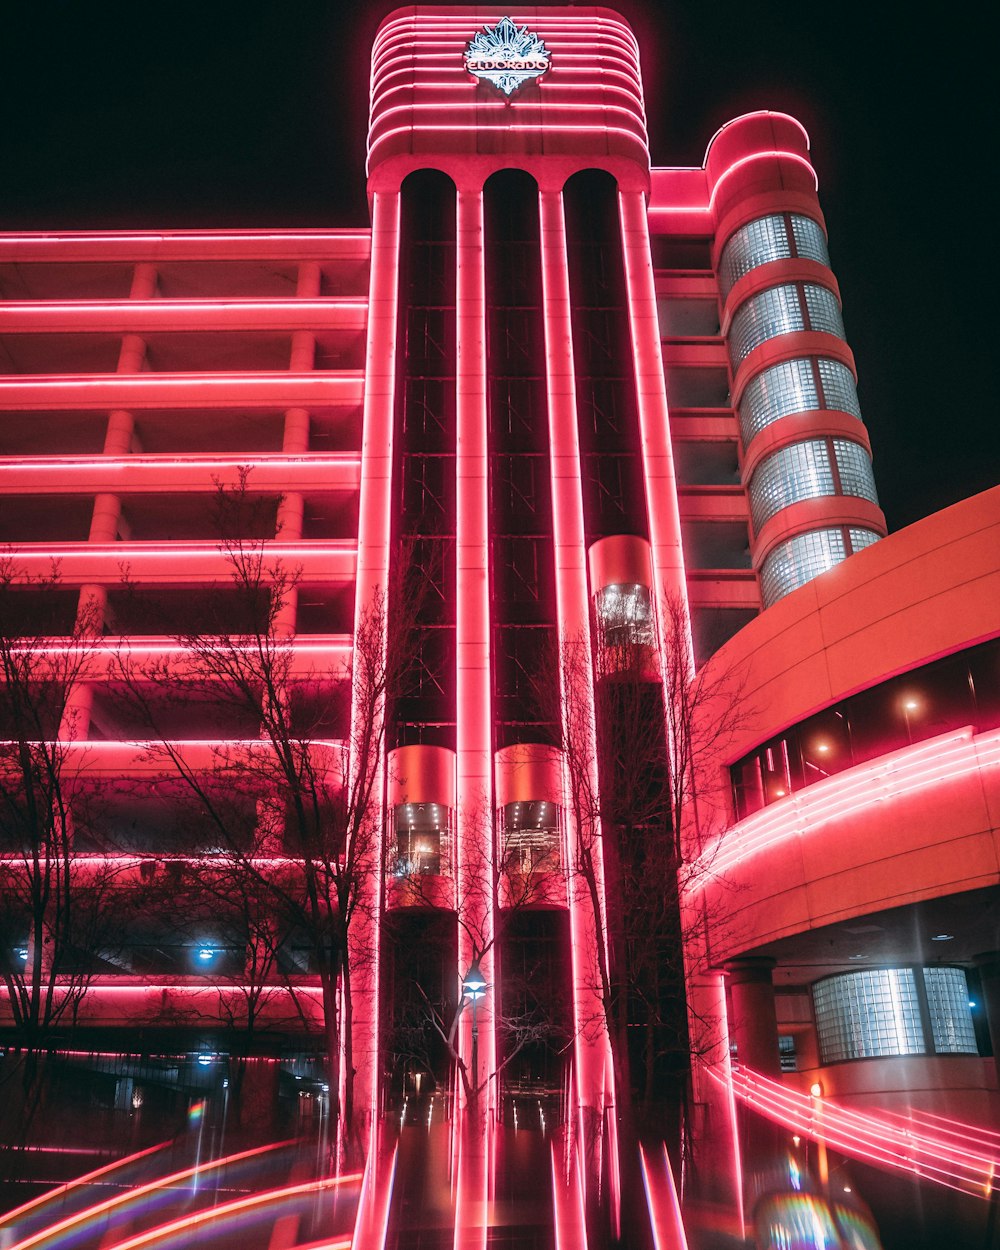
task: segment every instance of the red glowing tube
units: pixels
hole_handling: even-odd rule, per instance
[[[821,780],[740,821],[706,850],[700,861],[708,871],[691,873],[689,892],[692,896],[703,890],[714,875],[726,872],[752,856],[771,851],[792,837],[813,838],[830,821],[847,819],[878,802],[889,803],[928,787],[951,783],[964,776],[1000,765],[1000,730],[976,735],[971,727],[967,727],[894,752]]]
[[[438,132],[447,134],[466,133],[474,135],[483,133],[483,127],[471,123],[465,124],[425,124],[420,126],[421,131]],[[612,135],[621,135],[638,144],[648,160],[648,148],[642,135],[633,130],[619,126],[600,125],[599,129],[602,133]],[[368,171],[372,170],[372,156],[376,148],[396,135],[413,133],[413,128],[409,126],[399,126],[382,134],[370,144],[369,150]],[[578,132],[593,137],[598,127],[593,124],[570,125],[560,124],[554,128],[560,132]],[[540,127],[526,124],[520,125],[507,125],[501,127],[505,136],[519,130],[536,136]]]
[[[785,150],[771,149],[750,154],[741,158],[726,168],[716,181],[709,200],[709,207],[713,209],[720,188],[725,180],[741,168],[748,164],[756,161],[776,158],[795,162],[807,169],[813,179],[814,189],[818,190],[818,180],[814,168],[809,160],[801,154]]]
[[[723,132],[735,125],[761,115],[760,113],[747,113],[726,123],[714,133],[707,144],[705,158],[703,163],[707,166],[712,146]],[[805,141],[805,146],[808,150],[812,146],[808,133],[802,123],[796,118],[786,113],[768,110],[766,116],[779,119],[792,125],[800,131]]]
[[[374,193],[372,205],[373,220],[369,315],[364,413],[354,630],[356,635],[366,616],[383,601],[389,584],[396,345],[397,285],[400,239],[400,195]],[[379,985],[382,890],[381,866],[384,861],[384,826],[379,820],[371,859],[362,878],[362,897],[351,928],[349,957],[356,972],[353,1019],[356,1105],[374,1126],[378,1103]],[[351,743],[358,743],[364,715],[362,698],[353,697]],[[381,799],[384,783],[381,760],[371,793]],[[381,645],[383,657],[387,643],[387,622],[383,622]],[[358,761],[348,761],[352,777]],[[381,718],[385,706],[381,703],[375,714]]]
[[[689,1250],[669,1159],[664,1144],[661,1157],[650,1161],[644,1148],[639,1145],[640,1162],[655,1250]]]
[[[919,1175],[947,1187],[982,1197],[990,1195],[993,1178],[1000,1167],[1000,1150],[990,1151],[980,1140],[976,1151],[956,1146],[947,1137],[906,1127],[908,1120],[896,1113],[862,1113],[823,1099],[821,1121],[816,1115],[813,1098],[745,1068],[734,1069],[734,1088],[736,1095],[767,1117],[806,1137],[820,1138],[845,1155],[862,1158],[880,1165]],[[976,1140],[974,1126],[966,1126],[970,1140]]]
[[[553,1142],[551,1163],[555,1250],[587,1250],[588,1244],[579,1170],[576,1164],[576,1151],[569,1151],[569,1177],[563,1178],[558,1165],[556,1146]]]
[[[492,812],[492,758],[490,656],[489,554],[488,499],[488,446],[486,400],[485,290],[482,192],[459,191],[457,202],[457,476],[456,557],[458,596],[456,612],[457,694],[457,784],[458,798],[457,875],[460,907],[466,914],[459,927],[458,952],[460,976],[478,955],[486,983],[493,984],[494,921],[491,891],[480,888],[485,873],[492,874],[493,836],[486,813]],[[487,993],[478,1004],[480,1074],[495,1070],[494,995]],[[460,1023],[460,1049],[467,1062],[472,1052],[472,1012],[465,1012]],[[489,1083],[489,1106],[495,1094],[495,1083]],[[488,1116],[481,1118],[484,1131]]]
[[[539,201],[553,525],[559,643],[562,655],[574,647],[580,655],[579,689],[568,698],[565,662],[561,666],[561,705],[564,724],[575,718],[574,732],[596,742],[590,655],[590,609],[585,562],[585,539],[564,213],[561,193],[541,191]],[[582,1137],[586,1139],[585,1113],[594,1116],[604,1113],[605,1073],[611,1070],[610,1045],[604,1024],[595,1032],[588,1022],[605,1020],[597,989],[598,942],[606,945],[603,861],[600,836],[594,836],[593,853],[600,915],[596,917],[577,880],[569,892],[574,992],[576,1097]],[[587,750],[585,756],[591,763],[588,785],[595,796],[598,790],[595,753]],[[573,827],[567,810],[568,837],[572,840],[586,835]],[[571,795],[571,786],[564,775],[564,794]],[[589,1175],[581,1179],[585,1188],[591,1179]]]

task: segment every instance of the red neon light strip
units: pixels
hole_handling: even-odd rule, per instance
[[[382,115],[382,102],[395,95],[413,91],[417,85],[415,78],[421,73],[408,64],[402,68],[383,75],[381,84],[372,100],[372,111]],[[602,81],[596,89],[602,97],[606,92],[625,97],[636,107],[628,110],[632,113],[638,112],[645,118],[643,104],[639,88],[632,77],[620,71],[611,71],[612,76],[622,78],[629,85],[625,86],[603,81],[603,75],[609,71],[602,70]],[[592,109],[600,107],[595,101],[595,87],[592,81],[568,82],[560,80],[557,89],[543,80],[539,84],[540,89],[547,87],[547,93],[554,98],[554,108],[571,107],[568,102],[561,102],[562,93],[587,91],[591,102],[586,106]],[[429,93],[457,93],[467,94],[471,84],[452,80],[436,81],[421,80],[418,88]],[[402,77],[402,82],[395,86],[387,86],[388,80]]]
[[[556,1145],[553,1141],[551,1157],[552,1191],[555,1243],[555,1250],[587,1250],[588,1243],[579,1171],[576,1161],[576,1152],[571,1150],[569,1155],[570,1170],[568,1179],[561,1176],[558,1164]]]
[[[7,243],[80,241],[89,240],[116,242],[165,243],[178,242],[201,242],[273,240],[278,241],[323,241],[370,240],[370,230],[349,229],[337,230],[313,229],[284,231],[260,230],[229,231],[179,230],[166,232],[148,231],[70,231],[0,232],[0,246]],[[209,252],[203,259],[213,259]]]
[[[602,65],[609,61],[617,60],[629,65],[635,74],[639,73],[638,56],[633,44],[605,35],[595,51],[593,36],[589,34],[586,38],[573,38],[567,33],[545,35],[550,51],[560,65],[573,58],[593,67],[598,74]],[[387,64],[391,64],[399,48],[409,48],[415,62],[435,60],[440,63],[442,68],[453,68],[456,74],[465,72],[464,62],[457,57],[454,37],[443,31],[437,38],[428,37],[430,33],[421,30],[417,39],[399,39],[388,42],[372,54],[373,77],[381,74]]]
[[[651,265],[647,213],[642,192],[619,192],[618,198],[637,399],[656,603],[664,603],[668,597],[681,599],[688,619],[687,594],[677,488],[672,452],[655,290]],[[663,613],[657,613],[660,654],[667,655],[668,640],[664,635]],[[685,639],[693,672],[693,647],[688,626]]]
[[[492,891],[481,888],[485,875],[493,872],[490,641],[488,490],[488,446],[485,381],[486,377],[484,238],[483,197],[479,190],[457,193],[457,458],[456,564],[458,592],[456,619],[457,684],[457,780],[458,802],[457,874],[460,906],[467,914],[459,928],[459,968],[466,969],[477,954],[486,982],[494,987],[478,1004],[480,1073],[495,1071],[494,978]],[[471,1012],[465,1012],[460,1023],[461,1050],[468,1062],[472,1049]],[[491,1081],[486,1104],[492,1109],[496,1085]],[[484,1129],[489,1116],[481,1117]]]
[[[655,1169],[651,1167],[644,1148],[639,1146],[641,1171],[655,1250],[689,1250],[671,1167],[664,1144],[662,1153],[662,1161],[657,1159]]]
[[[593,141],[596,133],[621,135],[638,144],[648,159],[648,148],[643,138],[635,132],[619,126],[574,125],[560,124],[552,128],[559,133],[578,132],[585,133]],[[468,124],[421,124],[418,129],[422,132],[429,132],[483,134],[484,127]],[[399,126],[385,133],[372,142],[369,148],[368,170],[372,168],[372,155],[377,147],[399,134],[411,134],[415,128],[408,126]],[[501,128],[504,134],[522,131],[537,135],[540,127],[526,124],[524,125],[506,125]]]
[[[917,1174],[938,1184],[982,1197],[988,1197],[1000,1165],[1000,1153],[956,1147],[940,1136],[903,1127],[907,1120],[895,1113],[864,1113],[844,1107],[826,1098],[820,1101],[746,1068],[734,1068],[734,1089],[738,1097],[760,1113],[799,1134],[823,1140],[842,1153],[894,1169]],[[968,1125],[970,1136],[976,1131]]]
[[[810,838],[832,819],[847,819],[878,802],[892,802],[923,789],[952,782],[964,776],[1000,765],[1000,729],[977,735],[970,726],[891,753],[875,761],[856,766],[804,788],[738,823],[707,848],[699,863],[707,871],[691,873],[691,897],[705,889],[711,877],[724,872],[761,853],[772,851],[792,837]]]
[[[396,349],[397,293],[400,240],[400,194],[374,193],[372,204],[372,243],[368,335],[366,361],[354,631],[356,637],[368,613],[386,598],[389,582]],[[378,1114],[380,931],[383,896],[381,873],[385,857],[385,819],[378,819],[369,861],[362,865],[360,900],[350,932],[348,956],[354,973],[353,1042],[355,1074],[355,1109],[373,1126]],[[361,741],[364,731],[364,702],[356,688],[352,697],[351,746]],[[384,803],[383,736],[372,792],[375,803]],[[388,624],[383,611],[381,657],[386,656]],[[352,754],[349,776],[356,777],[360,762]],[[384,713],[384,698],[374,712],[379,724]]]
[[[707,145],[705,158],[703,164],[707,165],[712,146],[721,134],[726,130],[743,122],[762,117],[778,118],[795,126],[804,136],[806,149],[811,148],[811,143],[808,133],[802,123],[796,118],[786,113],[778,111],[763,111],[759,111],[743,114],[720,127],[712,136]]]
[[[284,455],[280,453],[248,456],[240,453],[230,455],[206,457],[194,454],[188,456],[166,455],[137,455],[125,457],[95,455],[89,456],[0,457],[0,472],[21,471],[45,471],[57,468],[59,472],[105,470],[111,471],[168,468],[224,469],[245,467],[251,469],[259,467],[287,469],[296,467],[313,468],[353,468],[360,465],[360,456],[355,454],[325,455]]]
[[[590,610],[585,563],[585,538],[564,212],[561,192],[539,193],[540,234],[545,332],[546,374],[557,608],[560,649],[580,648],[585,691],[573,691],[573,713],[592,743],[596,742],[590,654]],[[601,916],[595,917],[577,877],[569,891],[574,991],[576,1111],[581,1123],[581,1138],[586,1141],[585,1111],[593,1116],[603,1116],[606,1073],[612,1070],[610,1043],[604,1023],[605,1017],[597,986],[598,942],[606,945],[603,858],[600,838],[596,836],[593,854]],[[569,724],[570,712],[565,665],[561,663],[561,697],[564,726]],[[588,783],[594,796],[599,794],[594,750],[584,755],[591,763]],[[570,842],[581,835],[572,825],[572,811],[566,812]],[[564,774],[564,794],[570,795],[570,784]],[[584,1189],[596,1177],[583,1176]],[[575,863],[577,851],[570,852]]]
[[[637,111],[645,122],[645,112],[640,85],[635,72],[604,65],[601,69],[601,81],[595,86],[589,66],[585,63],[578,66],[564,66],[564,76],[556,83],[538,80],[543,104],[558,108],[566,92],[589,90],[591,108],[598,111],[603,93],[611,91],[626,94],[634,101]],[[475,90],[476,82],[471,78],[452,78],[443,82],[431,77],[447,70],[449,65],[415,65],[407,54],[392,59],[388,64],[399,64],[400,68],[380,70],[377,80],[373,79],[370,87],[371,115],[370,127],[374,125],[379,108],[379,97],[393,94],[403,88],[386,85],[393,79],[400,77],[413,88],[458,92],[466,95]]]

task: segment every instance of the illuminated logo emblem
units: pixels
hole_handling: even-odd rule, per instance
[[[465,52],[465,66],[471,74],[491,82],[506,95],[510,95],[529,79],[538,77],[549,68],[550,54],[541,39],[527,31],[527,26],[518,28],[509,17],[504,17],[492,28],[487,25],[470,40]]]

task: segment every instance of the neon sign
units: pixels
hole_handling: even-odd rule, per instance
[[[487,25],[470,40],[465,52],[465,67],[472,75],[491,82],[508,97],[526,81],[541,76],[549,67],[551,55],[540,38],[528,32],[526,25],[519,29],[509,17],[504,17],[492,28]]]

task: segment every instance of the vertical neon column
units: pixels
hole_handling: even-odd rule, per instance
[[[489,988],[477,1005],[478,1044],[476,1082],[495,1072],[493,917],[493,836],[488,513],[488,444],[486,402],[485,287],[482,190],[457,192],[457,482],[456,561],[458,592],[456,626],[457,678],[458,904],[461,916],[458,931],[459,976],[463,976],[476,956]],[[461,1110],[465,1120],[459,1158],[455,1248],[485,1247],[487,1232],[487,1136],[497,1096],[493,1079],[476,1100]],[[470,1065],[473,1051],[472,1014],[467,1010],[460,1021],[459,1052]]]
[[[619,212],[632,344],[655,595],[660,604],[666,596],[679,596],[687,607],[687,597],[676,478],[674,469],[647,220],[645,197],[640,191],[619,192]],[[661,655],[664,641],[660,636]]]
[[[381,602],[383,609],[383,655],[386,644],[384,608],[389,577],[390,537],[400,211],[399,193],[374,193],[368,330],[366,363],[354,636],[367,615]],[[380,758],[374,792],[376,809],[369,814],[367,833],[371,841],[364,858],[359,904],[349,933],[349,955],[353,980],[353,1063],[355,1070],[354,1102],[357,1133],[374,1132],[378,1095],[378,1037],[379,935],[381,915],[384,814],[382,806],[384,760]],[[350,769],[353,777],[359,764],[352,747],[359,737],[361,711],[356,700],[352,706]],[[385,740],[380,738],[380,757]]]
[[[567,683],[572,682],[574,737],[585,736],[589,741],[575,744],[589,764],[588,790],[596,798],[598,792],[585,539],[563,199],[559,191],[539,191],[540,237],[545,325],[546,378],[549,420],[554,548],[564,731],[569,735]],[[585,1185],[596,1182],[597,1143],[605,1101],[613,1102],[613,1070],[601,989],[598,949],[603,944],[606,960],[605,903],[601,842],[596,829],[586,834],[575,826],[573,795],[567,794],[566,809],[571,869],[569,889],[573,958],[575,1037],[575,1072],[577,1107],[589,1157],[584,1169]],[[596,914],[584,881],[572,870],[578,860],[581,835],[592,837],[600,916]],[[573,653],[579,657],[569,674],[567,660]]]

